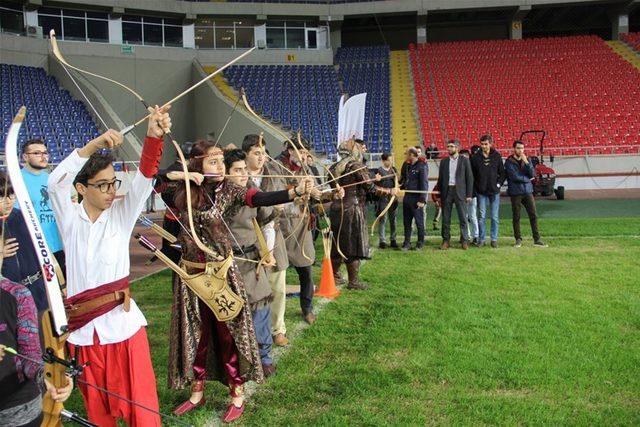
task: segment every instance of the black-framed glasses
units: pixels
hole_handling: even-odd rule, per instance
[[[36,151],[32,152],[25,153],[28,155],[32,155],[40,157],[47,157],[49,156],[49,152],[47,151]]]
[[[113,189],[116,191],[120,188],[122,182],[119,178],[109,182],[104,182],[99,184],[87,183],[87,186],[90,186],[98,189],[102,193],[106,193]]]

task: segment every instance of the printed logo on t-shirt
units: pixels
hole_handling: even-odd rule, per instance
[[[39,203],[40,211],[40,217],[39,219],[42,224],[47,223],[51,223],[55,222],[55,216],[50,206],[49,199],[48,189],[46,185],[41,185],[40,191],[41,199]]]

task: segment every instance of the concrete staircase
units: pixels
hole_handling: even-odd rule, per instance
[[[235,103],[238,99],[238,93],[234,88],[229,85],[227,81],[222,74],[217,74],[211,78],[211,80],[218,90]],[[214,66],[203,66],[204,71],[209,74],[213,73],[218,68]]]
[[[421,144],[416,118],[414,96],[411,71],[409,62],[408,51],[391,51],[390,57],[391,101],[392,137],[392,146],[397,166],[404,160],[404,153],[408,147],[419,145]]]
[[[605,43],[615,52],[619,55],[625,60],[631,64],[640,71],[640,55],[635,51],[628,45],[622,41],[606,41]]]

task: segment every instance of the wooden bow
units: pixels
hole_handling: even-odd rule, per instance
[[[50,308],[42,314],[42,334],[44,338],[45,358],[49,363],[44,363],[44,377],[57,388],[64,387],[68,380],[65,374],[67,368],[63,364],[55,362],[55,357],[59,360],[66,360],[67,319],[64,307],[63,298],[58,277],[60,270],[45,240],[43,231],[35,209],[30,198],[20,170],[17,145],[19,132],[26,114],[26,107],[22,106],[16,115],[9,130],[5,144],[7,170],[19,204],[21,213],[27,226],[41,269]],[[43,408],[44,418],[42,426],[49,427],[61,425],[60,415],[63,409],[62,403],[55,402],[47,392],[43,398]]]

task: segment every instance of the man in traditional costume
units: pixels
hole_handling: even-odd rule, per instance
[[[299,277],[300,289],[300,303],[303,319],[310,324],[314,323],[316,319],[312,304],[315,288],[312,276],[312,267],[315,261],[315,247],[313,242],[311,216],[307,200],[299,199],[299,203],[290,204],[285,207],[280,218],[280,227],[284,236],[290,266],[294,267]],[[309,148],[308,142],[300,140],[301,146],[296,146],[291,140],[286,143],[286,149],[273,162],[277,172],[284,175],[291,174],[291,178],[285,178],[288,185],[292,185],[300,176],[308,175],[305,163]]]
[[[286,246],[278,217],[271,222],[265,230],[265,236],[268,247],[272,254],[275,265],[269,267],[268,277],[272,292],[271,309],[271,324],[273,343],[278,346],[285,346],[289,344],[286,335],[285,313],[286,305],[286,272],[289,265]],[[253,183],[263,191],[274,191],[286,188],[286,183],[281,177],[277,176],[278,168],[274,166],[273,162],[268,162],[262,138],[258,135],[252,134],[245,136],[241,149],[247,154],[246,161],[247,169]],[[282,211],[283,207],[274,207],[279,215]],[[275,234],[272,241],[270,230],[271,227]]]
[[[130,426],[160,426],[156,385],[146,332],[146,319],[132,298],[129,289],[129,244],[131,233],[150,193],[162,153],[164,129],[170,129],[171,122],[166,109],[155,108],[149,118],[139,168],[126,195],[116,200],[116,192],[121,182],[115,175],[112,156],[98,152],[104,149],[112,149],[122,144],[123,135],[114,130],[109,130],[80,149],[74,151],[56,167],[49,177],[48,190],[66,251],[67,297],[65,304],[69,318],[71,354],[77,354],[79,365],[87,364],[82,374],[83,380],[137,403],[136,405],[84,385],[79,385],[90,421],[101,426],[116,426],[120,417]],[[74,186],[79,195],[80,203],[73,203],[71,197]]]
[[[338,185],[344,188],[345,194],[343,199],[332,203],[329,214],[331,225],[331,229],[336,240],[336,244],[332,246],[331,256],[333,271],[340,282],[339,270],[343,260],[346,265],[348,276],[347,288],[358,290],[366,289],[368,285],[359,280],[359,269],[361,260],[370,258],[369,239],[366,218],[366,197],[368,193],[384,196],[396,195],[398,190],[394,188],[385,188],[374,185],[367,171],[362,162],[366,147],[364,141],[357,139],[351,139],[341,144],[339,150],[341,160],[333,164],[329,169],[331,175],[337,177],[337,182],[331,183],[332,186]]]

